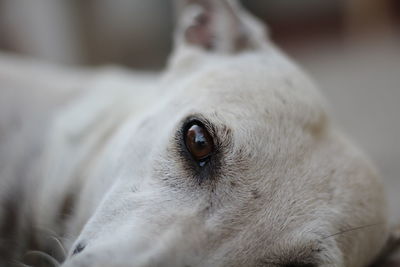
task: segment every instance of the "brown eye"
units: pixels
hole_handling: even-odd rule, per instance
[[[187,129],[185,136],[185,143],[188,150],[192,156],[196,161],[203,161],[207,159],[212,153],[214,149],[213,139],[206,129],[200,124],[195,123]],[[201,164],[202,167],[205,164]]]

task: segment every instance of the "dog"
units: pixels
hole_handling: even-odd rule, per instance
[[[93,71],[56,71],[51,68],[42,73],[34,66],[26,69],[26,63],[10,60],[1,90],[0,141],[0,236],[0,266],[49,265],[70,267],[221,266],[336,266],[359,267],[368,266],[387,256],[397,239],[390,231],[387,221],[385,196],[381,181],[372,164],[331,122],[324,99],[306,74],[280,51],[269,38],[266,27],[234,1],[188,0],[181,4],[181,12],[175,36],[175,48],[164,74],[140,74],[116,68]],[[13,77],[19,77],[16,82],[7,82]]]

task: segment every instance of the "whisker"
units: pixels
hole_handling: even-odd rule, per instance
[[[51,242],[53,250],[51,254],[45,253],[46,254],[51,257],[58,262],[62,262],[66,258],[67,254],[65,246],[63,245],[62,238],[54,231],[50,229],[43,227],[39,226],[35,226],[35,228],[40,234],[43,238],[47,238],[48,240],[52,240]],[[53,253],[57,253],[54,256]]]
[[[49,263],[55,267],[59,267],[61,264],[55,259],[51,256],[43,252],[34,250],[26,253],[24,258],[31,256],[34,256],[41,257],[47,261]]]
[[[376,226],[382,225],[384,223],[374,223],[376,224],[372,224],[360,226],[344,230],[341,231],[324,237],[322,238],[323,240],[329,238],[339,235],[354,231],[361,230]]]
[[[50,239],[54,240],[57,244],[59,248],[62,253],[62,254],[64,258],[67,254],[65,248],[60,239],[55,236],[51,236]]]

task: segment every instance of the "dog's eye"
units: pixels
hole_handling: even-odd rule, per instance
[[[185,133],[185,144],[189,152],[196,161],[200,162],[200,165],[203,166],[205,161],[210,157],[214,149],[214,143],[212,137],[202,124],[194,122],[187,129]]]

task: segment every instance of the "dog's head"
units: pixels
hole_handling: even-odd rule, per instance
[[[176,37],[176,49],[161,83],[155,104],[148,112],[127,121],[112,142],[108,175],[115,181],[72,248],[67,266],[347,266],[365,266],[375,258],[387,237],[382,188],[371,166],[356,149],[331,126],[321,98],[308,78],[267,39],[265,29],[260,23],[231,1],[201,1],[191,0],[182,7],[182,14]]]

